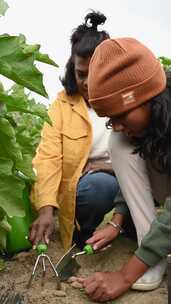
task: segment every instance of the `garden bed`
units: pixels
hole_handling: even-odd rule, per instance
[[[56,283],[55,278],[50,268],[47,266],[47,274],[44,288],[41,287],[40,270],[40,267],[29,291],[26,287],[36,258],[35,251],[31,250],[29,253],[23,254],[19,254],[11,260],[6,262],[6,268],[1,271],[0,292],[11,288],[24,296],[24,304],[44,304],[48,303],[53,304],[81,304],[92,303],[88,298],[84,292],[77,289],[75,289],[68,284],[62,284],[62,292],[59,294],[56,290]],[[129,240],[122,237],[121,238],[113,242],[112,247],[102,253],[91,256],[82,256],[77,259],[81,266],[80,273],[83,275],[88,275],[95,271],[107,271],[116,270],[131,256],[134,251],[136,244]],[[114,301],[109,302],[107,303],[132,304],[167,304],[167,291],[166,278],[157,290],[150,292],[140,292],[130,291],[125,295]],[[57,239],[51,242],[49,248],[48,253],[55,265],[59,259],[64,253],[64,252],[58,239],[58,233],[57,235]]]

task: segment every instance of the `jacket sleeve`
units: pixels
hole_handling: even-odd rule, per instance
[[[119,192],[115,198],[115,213],[118,213],[124,215],[125,217],[128,216],[129,212],[129,209],[125,201],[121,192],[120,190]]]
[[[47,123],[45,123],[42,131],[40,144],[37,149],[36,155],[33,160],[33,166],[36,172],[37,178],[35,183],[32,188],[31,195],[31,200],[34,206],[37,210],[46,205],[51,205],[58,208],[57,197],[62,174],[62,138],[61,134],[62,122],[62,116],[61,105],[60,101],[55,101],[50,107],[48,113],[50,118],[52,122],[52,126]]]
[[[166,199],[166,201],[165,206],[163,211],[153,222],[150,230],[148,234],[144,237],[140,246],[135,252],[136,256],[149,266],[153,266],[161,260],[162,258],[167,257],[167,254],[171,253],[171,197],[170,197]]]

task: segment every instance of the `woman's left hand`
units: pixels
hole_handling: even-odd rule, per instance
[[[115,299],[116,298],[123,294],[132,286],[132,282],[130,282],[126,280],[122,271],[119,271],[115,272],[97,272],[85,279],[86,278],[79,278],[78,281],[83,284],[85,291],[90,298],[91,300],[95,301],[104,302]]]

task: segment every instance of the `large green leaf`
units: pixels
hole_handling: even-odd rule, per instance
[[[43,85],[42,78],[42,73],[38,70],[34,64],[35,56],[34,51],[29,53],[24,53],[24,49],[25,45],[24,39],[22,37],[5,35],[0,35],[0,74],[1,74],[21,85],[46,97],[48,96]]]
[[[25,182],[20,179],[14,176],[7,176],[3,174],[0,174],[0,206],[5,212],[9,217],[16,216],[24,216],[23,201],[23,190],[25,187]]]

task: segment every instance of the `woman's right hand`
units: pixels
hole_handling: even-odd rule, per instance
[[[39,214],[37,218],[32,224],[30,228],[29,239],[32,243],[33,244],[33,248],[40,242],[42,242],[48,244],[49,244],[50,238],[51,235],[54,230],[54,217],[53,215],[54,207],[49,205],[41,208],[40,208],[38,212]]]
[[[116,227],[116,228],[109,224],[106,224],[103,228],[99,229],[94,232],[92,237],[89,238],[86,242],[87,244],[91,244],[92,245],[94,250],[99,250],[105,247],[109,244],[115,239],[117,238],[117,237],[120,233],[120,229]],[[119,226],[122,226],[124,219],[124,215],[119,213],[115,213],[112,218],[111,221],[113,220],[116,223],[114,224],[119,224]]]
[[[105,247],[113,241],[119,234],[120,233],[119,230],[115,229],[110,225],[107,224],[106,226],[100,229],[95,231],[93,234],[93,236],[89,238],[86,242],[87,244],[91,244],[92,245],[94,250],[99,250]]]

